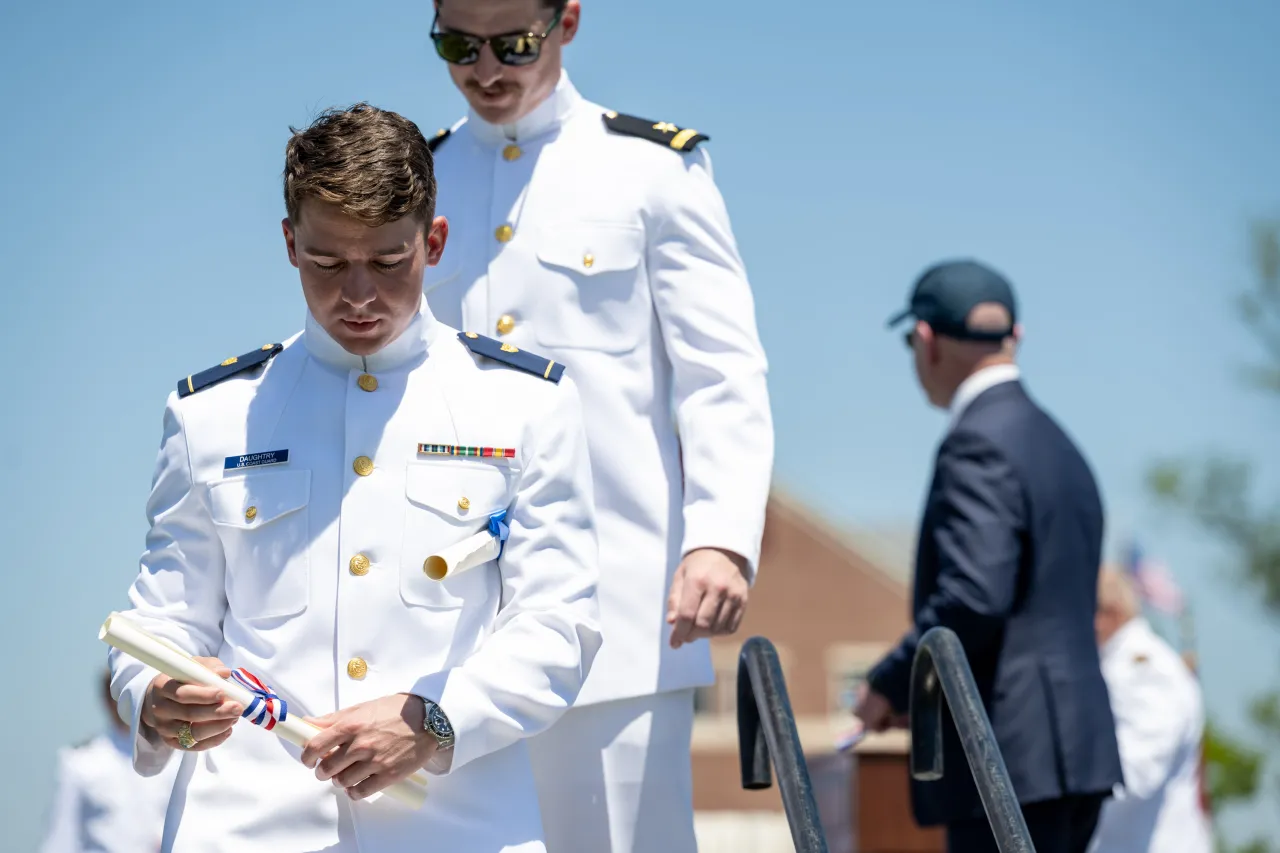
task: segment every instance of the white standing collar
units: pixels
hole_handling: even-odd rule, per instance
[[[528,114],[513,123],[498,125],[484,121],[473,110],[469,111],[466,125],[478,140],[489,145],[497,145],[531,139],[559,127],[583,100],[569,78],[567,71],[562,69],[560,79],[551,94]]]
[[[345,370],[359,369],[373,372],[394,370],[426,354],[441,325],[431,313],[424,296],[420,301],[419,311],[410,324],[399,336],[377,352],[367,356],[358,356],[344,349],[318,322],[308,310],[303,338],[308,352],[320,362]]]

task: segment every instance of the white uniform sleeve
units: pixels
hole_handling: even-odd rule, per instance
[[[80,853],[83,849],[81,842],[81,794],[77,775],[74,770],[69,752],[63,750],[59,756],[57,786],[50,814],[47,834],[40,849],[40,853]]]
[[[176,393],[171,393],[164,414],[162,440],[147,509],[149,528],[139,574],[129,592],[132,609],[124,613],[146,631],[169,640],[195,656],[215,656],[222,645],[222,622],[226,609],[224,582],[225,557],[208,509],[204,490],[194,486],[185,431]],[[172,752],[154,732],[145,732],[140,721],[142,700],[157,671],[114,649],[109,654],[112,676],[112,695],[117,699],[120,718],[131,726],[134,746],[133,766],[142,776],[154,776],[164,768]]]
[[[1172,774],[1184,737],[1185,715],[1193,709],[1183,707],[1176,684],[1154,661],[1132,663],[1125,674],[1111,682],[1109,686],[1124,779],[1123,790],[1117,798],[1117,806],[1127,798],[1149,799],[1164,786]]]
[[[409,692],[440,703],[457,736],[446,773],[549,727],[574,703],[601,643],[597,597],[597,548],[591,474],[578,392],[567,376],[551,394],[548,411],[531,413],[522,444],[524,465],[508,515],[509,536],[498,562],[502,580],[502,603],[489,636],[472,656],[455,668],[428,675],[412,685]]]
[[[650,284],[668,358],[673,366],[675,403],[684,470],[684,537],[682,555],[704,546],[724,549],[747,558],[752,581],[756,575],[773,462],[773,427],[766,382],[767,362],[758,334],[753,298],[722,197],[713,179],[710,160],[704,150],[671,161],[680,172],[656,185],[647,257]]]

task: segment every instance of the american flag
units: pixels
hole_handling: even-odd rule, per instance
[[[1179,615],[1184,611],[1185,601],[1183,594],[1165,563],[1149,556],[1136,543],[1131,545],[1125,566],[1139,594],[1146,604],[1166,614]]]

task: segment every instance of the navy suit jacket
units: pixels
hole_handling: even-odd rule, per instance
[[[916,561],[913,630],[869,673],[868,682],[901,713],[907,711],[911,666],[919,638],[933,626],[953,629],[962,642],[1020,803],[1058,799],[1071,794],[1106,793],[1123,780],[1114,723],[1093,624],[1104,524],[1102,501],[1089,465],[1063,429],[1029,397],[1020,382],[1010,381],[988,388],[970,403],[938,450],[934,476],[922,520]],[[911,782],[916,821],[925,827],[983,815],[983,810],[950,716],[944,715],[944,776],[936,782]]]

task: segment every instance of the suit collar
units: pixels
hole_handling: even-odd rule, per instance
[[[1016,364],[1001,364],[983,368],[966,379],[959,387],[954,395],[950,409],[950,427],[954,428],[964,414],[981,395],[995,387],[1020,380],[1020,370]]]

